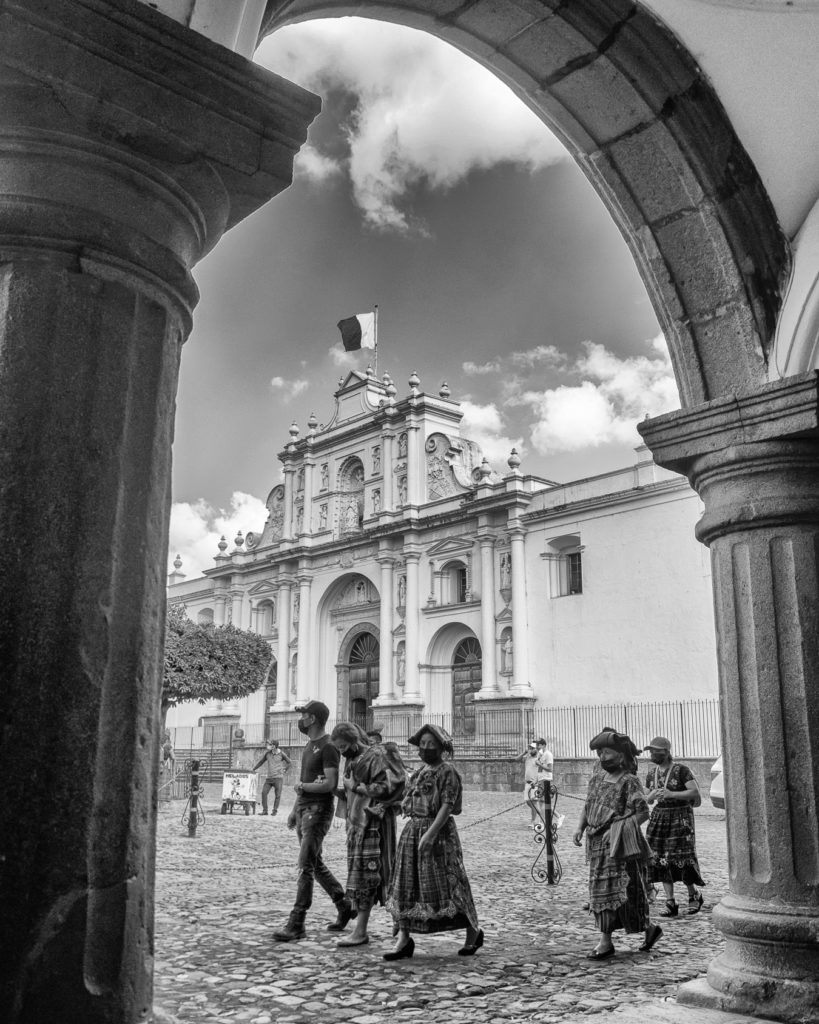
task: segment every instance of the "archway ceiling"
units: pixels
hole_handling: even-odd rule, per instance
[[[322,17],[349,16],[370,17],[428,31],[462,50],[498,75],[566,144],[607,206],[628,243],[666,336],[683,407],[764,384],[768,355],[790,265],[790,251],[764,187],[720,103],[689,53],[659,21],[638,4],[624,0],[405,0],[400,4],[374,0],[356,5],[344,0],[268,0],[262,27],[263,35],[289,23]]]

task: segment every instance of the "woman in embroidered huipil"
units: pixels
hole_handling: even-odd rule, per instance
[[[653,763],[646,776],[647,802],[653,805],[646,835],[653,854],[650,870],[651,881],[662,883],[665,892],[666,906],[659,916],[668,918],[678,916],[679,908],[674,895],[674,884],[681,881],[688,889],[688,914],[697,914],[705,901],[696,886],[704,886],[696,852],[693,806],[701,801],[698,784],[688,765],[673,761],[670,741],[662,736],[653,738],[647,749]]]
[[[397,925],[396,946],[383,956],[387,961],[412,957],[415,943],[410,933],[431,933],[465,928],[466,933],[465,945],[458,951],[459,955],[472,956],[483,944],[484,937],[479,925],[470,886],[464,866],[461,846],[453,816],[462,813],[462,781],[452,763],[444,758],[445,753],[452,754],[452,741],[443,729],[427,724],[409,739],[410,744],[418,747],[423,765],[409,783],[402,807],[403,814],[409,818],[400,836],[386,904]]]
[[[581,846],[586,834],[586,855],[589,866],[589,903],[599,934],[598,943],[587,958],[593,960],[605,960],[615,954],[611,933],[620,928],[628,934],[644,932],[644,941],[639,950],[649,951],[662,935],[661,927],[650,924],[646,880],[646,862],[641,859],[618,859],[610,856],[610,828],[616,822],[633,816],[637,827],[649,818],[649,812],[642,786],[636,775],[636,756],[639,750],[626,735],[607,727],[590,742],[590,748],[596,751],[599,761],[589,782],[587,797],[574,838],[575,845]]]

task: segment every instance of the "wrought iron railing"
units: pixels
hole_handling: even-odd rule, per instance
[[[607,725],[627,733],[641,747],[658,735],[669,737],[675,756],[686,758],[716,758],[720,751],[720,709],[718,699],[700,700],[607,704],[484,711],[476,704],[474,717],[453,719],[452,713],[419,713],[415,711],[384,717],[384,740],[395,742],[403,752],[408,752],[407,738],[425,721],[439,725],[453,737],[456,758],[507,759],[521,754],[530,740],[542,738],[557,759],[590,757],[589,740]],[[249,747],[261,747],[267,735],[274,736],[285,750],[297,753],[305,742],[294,721],[266,727],[264,723],[243,725],[241,738],[233,727],[225,738],[217,738],[211,729],[206,742],[203,728],[179,728],[171,730],[176,760],[197,757],[208,762],[207,774],[203,774],[204,782],[221,777],[221,773],[237,766],[239,752]],[[326,724],[329,732],[335,724],[332,719]]]

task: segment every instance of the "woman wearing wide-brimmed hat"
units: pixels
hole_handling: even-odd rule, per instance
[[[402,807],[403,814],[409,817],[400,837],[386,904],[397,925],[397,940],[393,949],[384,954],[384,959],[392,961],[412,957],[415,946],[411,933],[430,933],[466,929],[465,945],[458,951],[461,956],[472,956],[483,944],[484,937],[479,925],[471,890],[464,866],[461,846],[453,816],[462,813],[462,779],[450,761],[445,756],[453,753],[452,740],[439,726],[425,724],[407,742],[417,747],[423,765],[409,783]]]
[[[636,758],[639,750],[627,735],[607,727],[590,741],[590,748],[597,753],[599,760],[588,786],[588,793],[574,841],[580,847],[586,835],[586,854],[589,865],[589,902],[599,933],[598,943],[587,959],[602,960],[615,956],[612,932],[621,928],[628,934],[644,932],[644,940],[639,950],[649,951],[662,934],[662,928],[650,923],[646,880],[647,864],[651,853],[640,827],[650,816],[643,788],[636,774]]]

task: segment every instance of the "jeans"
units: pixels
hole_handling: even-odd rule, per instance
[[[298,865],[299,871],[296,896],[292,916],[302,921],[312,903],[314,880],[318,881],[336,905],[341,904],[345,897],[344,889],[323,861],[321,853],[323,841],[331,825],[333,817],[333,802],[326,805],[312,803],[297,806],[294,811],[296,818],[296,829],[300,844]]]
[[[268,811],[268,794],[271,788],[275,790],[274,804],[273,808],[274,812],[278,810],[283,786],[283,777],[268,777],[265,782],[262,791],[262,807],[263,811]]]

